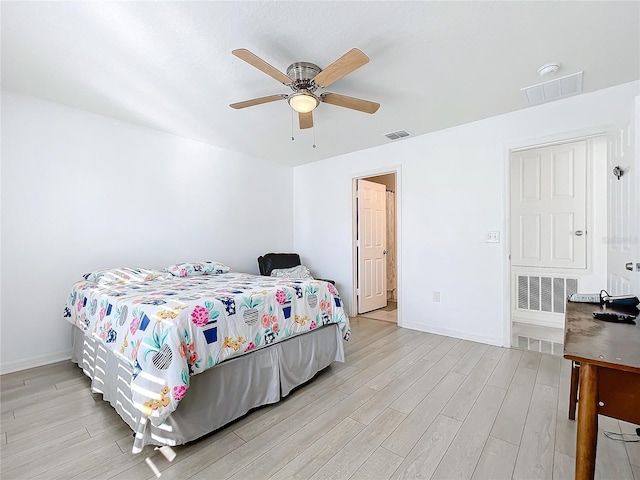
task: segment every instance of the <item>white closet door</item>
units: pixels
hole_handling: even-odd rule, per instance
[[[609,138],[608,185],[608,227],[607,250],[608,292],[613,295],[631,294],[640,295],[640,199],[639,185],[640,181],[637,170],[640,166],[640,153],[638,149],[638,138],[640,127],[640,97],[636,97],[635,112],[630,112],[630,120]],[[615,168],[621,175],[614,175]]]
[[[513,266],[544,267],[585,269],[586,265],[587,240],[586,209],[587,148],[585,140],[567,144],[551,146],[512,153],[511,158],[511,260]]]

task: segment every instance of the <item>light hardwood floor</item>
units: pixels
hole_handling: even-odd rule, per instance
[[[204,439],[176,448],[177,457],[171,464],[149,446],[139,455],[131,455],[132,432],[107,403],[89,392],[88,381],[74,363],[64,362],[1,376],[1,479],[155,479],[144,458],[151,457],[166,479],[282,479],[286,478],[341,479],[429,478],[440,479],[573,479],[576,423],[568,420],[569,362],[560,357],[492,346],[398,328],[387,322],[358,317],[352,319],[352,339],[346,344],[347,362],[333,365],[279,403],[255,411]],[[619,443],[604,437],[604,431],[634,433],[635,426],[601,416],[596,475],[600,479],[640,479],[640,443]]]

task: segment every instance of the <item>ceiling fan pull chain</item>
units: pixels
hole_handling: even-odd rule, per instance
[[[313,130],[313,148],[316,148],[316,136],[315,123],[314,121]]]
[[[291,115],[291,140],[293,141],[295,140],[294,135],[294,112],[292,108]]]

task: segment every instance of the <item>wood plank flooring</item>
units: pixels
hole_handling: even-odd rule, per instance
[[[333,365],[279,403],[259,409],[205,438],[176,448],[177,458],[170,464],[151,446],[138,455],[131,455],[132,432],[108,404],[88,390],[88,380],[74,363],[64,362],[0,376],[0,476],[4,479],[155,479],[144,458],[150,457],[162,472],[162,479],[399,479],[403,478],[446,479],[570,479],[574,477],[576,423],[567,419],[570,363],[560,357],[492,346],[404,329],[383,321],[358,316],[352,320],[352,338],[346,345],[346,363]],[[600,416],[596,475],[597,479],[640,480],[640,443],[620,443],[607,438],[603,432],[634,433],[637,426]]]

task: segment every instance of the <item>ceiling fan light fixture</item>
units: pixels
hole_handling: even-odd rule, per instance
[[[315,109],[319,104],[319,100],[317,96],[310,92],[306,91],[301,91],[293,94],[289,96],[288,101],[289,105],[298,113],[308,113]]]

